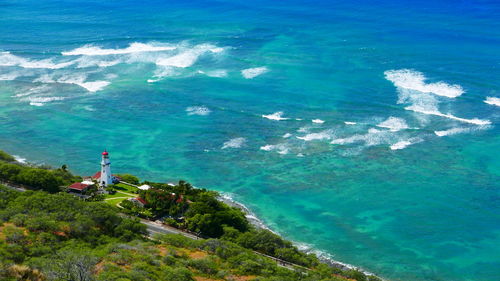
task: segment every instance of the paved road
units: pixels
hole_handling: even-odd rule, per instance
[[[175,228],[158,223],[142,219],[140,219],[140,222],[146,225],[147,229],[150,234],[150,235],[159,234],[180,234],[186,237],[193,239],[200,239],[200,238],[194,235],[180,230]]]

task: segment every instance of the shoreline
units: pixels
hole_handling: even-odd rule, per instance
[[[307,254],[312,254],[316,255],[319,260],[324,263],[330,266],[338,268],[344,270],[357,270],[362,272],[368,276],[374,276],[381,277],[373,273],[351,264],[346,263],[333,259],[330,254],[320,249],[317,249],[309,245],[295,241],[289,240],[301,251]],[[248,207],[234,199],[231,193],[224,192],[220,192],[218,199],[230,206],[238,208],[244,212],[247,219],[252,225],[258,228],[264,229],[268,230],[277,235],[284,238],[282,234],[272,229],[259,219],[256,214],[251,211]]]
[[[320,249],[315,248],[305,243],[295,241],[286,239],[291,242],[300,251],[306,254],[314,254],[319,260],[319,261],[331,267],[343,270],[356,270],[361,272],[367,276],[374,276],[379,278],[382,280],[386,280],[373,273],[351,264],[346,263],[333,259],[332,255]],[[232,207],[235,207],[241,210],[244,214],[249,223],[257,228],[267,230],[277,235],[283,239],[285,238],[282,234],[274,230],[267,225],[260,219],[259,219],[255,213],[244,204],[239,202],[234,199],[233,193],[216,191],[220,194],[217,199],[222,202]],[[18,155],[12,155],[17,163],[29,166],[38,164],[30,162],[27,158],[22,157]],[[213,189],[207,188],[207,190],[217,191]],[[168,185],[176,185],[169,182]],[[195,189],[200,187],[193,186]]]

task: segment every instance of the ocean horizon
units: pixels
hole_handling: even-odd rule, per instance
[[[26,161],[54,166],[65,164],[78,175],[93,175],[99,168],[101,150],[109,150],[113,173],[131,173],[145,180],[173,182],[183,179],[199,187],[216,190],[245,205],[264,225],[302,247],[338,261],[355,266],[389,280],[450,280],[463,281],[500,280],[500,69],[500,3],[493,1],[313,1],[113,1],[21,1],[5,0],[0,6],[0,148]]]

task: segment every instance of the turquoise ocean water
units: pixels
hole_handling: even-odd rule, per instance
[[[285,1],[23,1],[5,0],[0,2],[0,148],[31,161],[55,165],[68,164],[77,174],[91,174],[98,169],[100,152],[105,148],[110,152],[114,172],[131,172],[146,180],[173,181],[181,178],[225,193],[249,207],[264,223],[291,240],[343,262],[353,264],[392,280],[500,280],[500,81],[500,4],[496,1]]]

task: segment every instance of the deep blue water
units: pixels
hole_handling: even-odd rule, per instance
[[[197,185],[222,191],[247,205],[266,224],[291,240],[392,280],[500,280],[500,108],[500,2],[491,1],[238,1],[24,1],[0,1],[0,148],[33,162],[60,165],[66,162],[77,174],[91,174],[98,169],[100,151],[106,147],[110,153],[114,172],[131,172],[145,179],[165,181],[185,179]]]

